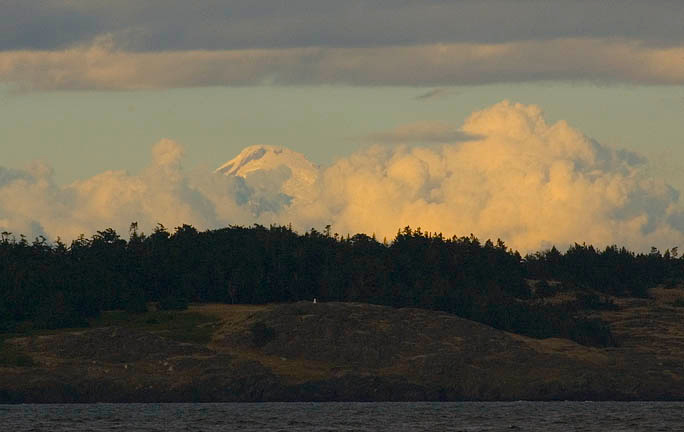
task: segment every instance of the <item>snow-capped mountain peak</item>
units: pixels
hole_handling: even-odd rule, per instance
[[[276,175],[280,178],[285,177],[280,191],[294,199],[305,200],[310,199],[319,174],[319,168],[311,162],[302,154],[281,146],[255,145],[244,149],[235,157],[219,167],[214,172],[230,176],[238,176],[248,180],[252,176],[263,176]]]

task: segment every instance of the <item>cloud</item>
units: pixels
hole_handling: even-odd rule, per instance
[[[504,102],[472,114],[461,128],[462,132],[481,137],[470,141],[425,147],[391,146],[374,146],[340,160],[324,171],[320,199],[330,211],[327,216],[337,232],[371,232],[391,238],[399,226],[420,226],[425,230],[461,235],[472,232],[481,237],[503,238],[511,245],[524,251],[534,250],[555,244],[562,247],[577,241],[603,245],[618,243],[646,251],[652,244],[665,249],[684,241],[677,191],[659,180],[646,176],[643,157],[603,146],[562,121],[552,124],[547,124],[539,107]]]
[[[195,175],[183,171],[178,159],[182,153],[179,144],[165,138],[153,147],[153,163],[136,176],[122,171],[107,171],[87,179],[81,180],[65,186],[59,186],[54,181],[52,170],[44,164],[39,163],[25,170],[18,170],[12,175],[0,175],[0,229],[32,238],[41,234],[53,240],[58,236],[70,240],[81,234],[89,235],[100,229],[111,227],[125,234],[129,223],[135,221],[149,230],[158,222],[172,228],[186,222],[201,227],[224,225],[231,223],[251,223],[250,215],[241,213],[233,201],[217,205],[211,198],[217,198],[217,190],[222,188],[225,195],[235,189],[233,178],[213,179],[213,183],[200,180],[210,176],[205,175],[195,181]],[[231,220],[224,219],[229,213]],[[8,171],[3,169],[0,174]]]
[[[276,49],[316,46],[327,47],[360,47],[446,43],[502,43],[516,41],[537,41],[567,38],[622,38],[639,40],[656,45],[680,44],[684,37],[684,4],[669,0],[652,1],[623,0],[617,8],[612,2],[549,0],[469,0],[453,1],[431,0],[394,1],[358,0],[300,0],[255,2],[242,0],[205,0],[198,2],[183,0],[112,1],[94,0],[55,0],[47,1],[3,0],[0,18],[0,50],[54,50],[91,40],[104,32],[113,34],[121,45],[133,51]]]
[[[445,88],[436,88],[419,95],[414,98],[416,100],[426,100],[431,99],[442,98],[446,96],[450,93],[450,90]]]
[[[391,131],[373,133],[367,136],[365,140],[378,143],[443,143],[465,141],[476,139],[478,136],[471,135],[448,123],[436,121],[421,121],[398,126]]]
[[[287,84],[412,85],[472,85],[505,82],[520,82],[546,80],[581,80],[601,83],[684,84],[684,45],[663,47],[647,45],[639,41],[608,39],[557,39],[545,41],[528,41],[492,44],[466,43],[364,47],[315,47],[272,49],[165,51],[159,52],[131,52],[118,49],[111,37],[103,36],[88,45],[82,45],[59,51],[0,51],[0,81],[29,90],[81,89],[117,90],[226,85]]]
[[[186,223],[204,229],[236,224],[291,224],[300,231],[332,225],[333,230],[342,234],[364,232],[391,239],[398,228],[408,225],[451,236],[473,233],[481,238],[503,238],[509,245],[524,252],[557,245],[562,248],[577,241],[603,246],[616,243],[647,252],[652,245],[662,249],[684,244],[684,211],[679,203],[679,192],[659,179],[649,176],[643,157],[599,144],[563,121],[548,123],[539,107],[505,101],[472,114],[457,131],[474,138],[468,141],[446,142],[439,140],[428,145],[372,145],[322,168],[305,163],[313,177],[305,196],[289,196],[288,182],[296,176],[297,167],[306,161],[296,153],[272,148],[268,162],[258,148],[247,149],[243,176],[183,168],[181,145],[165,138],[152,147],[153,162],[137,175],[113,170],[63,186],[55,184],[51,168],[39,162],[23,170],[0,169],[0,231],[69,239],[111,226],[122,234],[134,220],[148,233],[158,221],[170,228]],[[441,123],[425,123],[395,128],[410,137],[439,136],[454,129]]]
[[[168,166],[173,167],[179,165],[184,153],[182,146],[173,140],[167,139],[163,139],[156,143],[152,149],[153,159],[154,163],[159,166]]]

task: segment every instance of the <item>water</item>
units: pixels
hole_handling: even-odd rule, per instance
[[[541,431],[545,432],[568,431],[634,432],[639,431],[684,431],[684,403],[623,402],[584,402],[426,403],[272,403],[250,404],[103,404],[81,405],[0,405],[0,430],[17,432],[116,431],[174,432],[179,431],[432,431]]]

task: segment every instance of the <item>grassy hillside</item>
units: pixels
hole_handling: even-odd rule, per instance
[[[618,339],[618,346],[601,348],[584,346],[563,338],[532,339],[441,312],[407,308],[400,309],[357,303],[319,303],[303,302],[255,306],[212,304],[191,305],[187,311],[158,311],[135,314],[118,311],[105,312],[87,328],[16,335],[5,340],[0,351],[0,399],[8,402],[177,401],[333,400],[381,400],[654,399],[684,399],[684,308],[675,305],[684,295],[684,289],[654,289],[649,299],[625,298],[616,300],[617,309],[585,311],[603,317]]]

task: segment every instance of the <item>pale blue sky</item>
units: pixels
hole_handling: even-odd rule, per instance
[[[161,138],[171,138],[182,144],[186,151],[185,168],[203,165],[211,169],[231,158],[246,146],[256,144],[282,145],[301,152],[316,163],[326,164],[368,143],[364,136],[411,122],[429,120],[447,121],[459,126],[470,113],[506,99],[527,104],[538,104],[544,111],[548,121],[564,120],[604,144],[637,152],[649,159],[651,171],[681,191],[684,187],[684,86],[654,86],[536,83],[449,87],[436,98],[415,99],[433,89],[426,87],[275,86],[245,87],[218,87],[145,91],[98,92],[94,91],[12,92],[5,88],[0,94],[0,146],[3,150],[2,165],[21,169],[33,160],[42,160],[54,167],[58,183],[65,183],[110,169],[123,169],[135,173],[150,162],[150,147]]]

